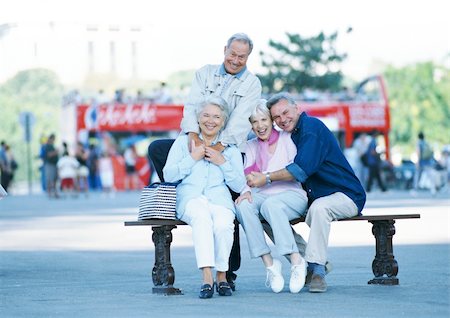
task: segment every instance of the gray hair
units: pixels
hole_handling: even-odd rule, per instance
[[[260,115],[266,116],[271,119],[271,115],[269,110],[267,107],[267,100],[263,99],[260,99],[251,114],[249,118],[250,123],[254,117],[259,114]]]
[[[224,126],[226,126],[226,124],[229,118],[229,109],[228,104],[222,97],[218,96],[210,96],[203,102],[199,104],[196,110],[197,119],[199,119],[199,117],[202,112],[207,105],[214,105],[218,107],[221,111],[221,113],[224,119]]]
[[[280,92],[270,97],[266,104],[268,109],[270,110],[272,106],[278,103],[283,100],[286,100],[290,106],[296,106],[296,102],[295,100],[289,93],[285,92]]]
[[[253,42],[246,33],[236,33],[229,38],[227,42],[227,49],[230,48],[232,42],[235,41],[239,41],[249,45],[249,54],[248,52],[249,56],[253,49]]]

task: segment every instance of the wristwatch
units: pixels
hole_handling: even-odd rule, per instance
[[[270,172],[268,172],[265,174],[266,180],[266,184],[271,184],[272,180],[271,182],[270,176]]]

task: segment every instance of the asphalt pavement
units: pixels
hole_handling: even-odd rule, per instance
[[[190,228],[184,225],[173,231],[172,263],[176,272],[175,286],[183,290],[183,296],[165,296],[152,294],[151,271],[155,260],[150,227],[124,227],[123,222],[136,219],[139,192],[118,193],[113,197],[94,192],[85,197],[50,200],[42,194],[11,196],[0,201],[0,317],[410,317],[450,317],[450,201],[448,193],[439,193],[434,197],[425,191],[412,195],[408,192],[392,191],[386,193],[376,192],[369,195],[364,214],[391,213],[421,213],[421,219],[397,220],[394,241],[394,254],[399,264],[399,286],[386,286],[368,285],[367,281],[373,277],[371,266],[375,251],[370,224],[363,222],[333,222],[330,238],[329,258],[335,269],[327,276],[328,292],[321,294],[311,294],[305,288],[298,294],[290,294],[287,283],[283,292],[275,294],[265,287],[265,273],[261,260],[249,258],[245,235],[241,229],[242,264],[238,273],[237,290],[232,297],[219,297],[216,293],[212,299],[202,300],[197,297],[201,282],[200,272],[196,268]],[[281,257],[283,264],[283,273],[287,282],[289,278],[289,264]],[[302,224],[295,228],[307,237],[307,228]]]

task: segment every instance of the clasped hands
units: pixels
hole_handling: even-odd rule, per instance
[[[252,172],[246,175],[247,185],[250,187],[261,187],[265,185],[266,183],[266,175],[260,172],[252,171]]]
[[[218,165],[222,165],[226,161],[221,152],[217,150],[210,146],[206,146],[202,143],[196,145],[195,141],[191,139],[191,155],[193,159],[197,161],[203,159],[214,164]]]

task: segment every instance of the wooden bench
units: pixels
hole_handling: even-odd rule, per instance
[[[372,270],[375,277],[367,282],[369,284],[398,285],[399,281],[396,276],[399,268],[398,263],[394,257],[392,239],[395,233],[395,228],[394,224],[396,219],[411,219],[420,218],[420,214],[402,214],[398,215],[368,215],[339,220],[340,222],[347,221],[367,221],[372,223],[372,233],[375,238],[375,248],[376,252],[372,265]],[[185,225],[187,224],[179,220],[172,220],[150,219],[152,220],[132,221],[125,222],[125,226],[151,226],[153,231],[152,238],[155,248],[155,263],[152,272],[152,277],[154,285],[152,292],[158,294],[175,295],[182,294],[181,290],[173,286],[175,281],[175,272],[172,266],[170,248],[172,240],[172,230],[180,225]],[[304,217],[290,221],[294,224],[304,222]]]

